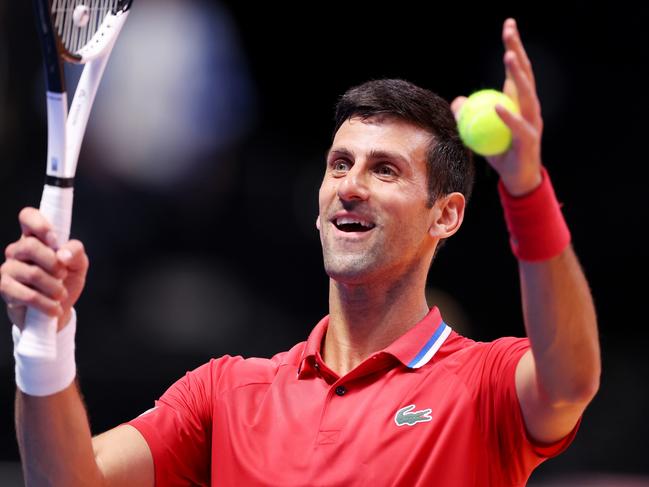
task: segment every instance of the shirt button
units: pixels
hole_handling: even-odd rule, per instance
[[[319,365],[316,361],[316,363],[314,363],[314,367],[315,369],[319,369]]]
[[[338,396],[342,396],[346,394],[347,390],[344,386],[338,386],[337,388],[336,386],[335,392]]]

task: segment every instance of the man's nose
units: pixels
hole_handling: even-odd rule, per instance
[[[369,196],[369,190],[367,178],[368,176],[367,172],[362,168],[360,164],[355,164],[350,170],[341,180],[338,186],[338,196],[342,201],[361,200],[366,200]]]

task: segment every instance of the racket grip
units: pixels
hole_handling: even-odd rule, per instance
[[[49,316],[33,308],[28,308],[26,313],[25,326],[15,352],[21,356],[52,360],[56,359],[56,344],[57,318]],[[71,224],[73,197],[73,187],[62,188],[57,186],[45,185],[41,199],[40,210],[51,225],[57,237],[57,248],[67,242],[69,238]]]

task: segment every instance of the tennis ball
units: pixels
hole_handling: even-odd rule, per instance
[[[73,10],[73,22],[76,27],[81,28],[85,27],[88,23],[90,16],[90,11],[89,7],[85,5],[80,4]]]
[[[484,156],[491,156],[500,154],[509,149],[512,139],[511,131],[500,118],[495,110],[496,104],[500,104],[510,111],[519,114],[519,109],[513,100],[501,92],[491,89],[484,89],[476,92],[469,96],[460,109],[458,116],[458,128],[460,136],[465,145],[477,153]]]

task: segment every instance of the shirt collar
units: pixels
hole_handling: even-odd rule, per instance
[[[310,371],[312,371],[316,362],[316,356],[318,356],[320,352],[325,334],[328,327],[329,319],[328,315],[323,318],[320,321],[311,332],[307,340],[298,363],[298,378],[302,378],[304,376]]]
[[[417,369],[428,363],[433,357],[451,333],[452,329],[443,320],[437,307],[432,307],[424,318],[408,331],[383,350],[383,352],[392,355],[408,368]],[[298,364],[298,378],[302,377],[315,367],[329,322],[329,316],[325,316],[315,327],[308,337]]]
[[[413,369],[417,369],[428,363],[433,357],[451,333],[452,329],[443,321],[438,307],[432,307],[424,318],[407,332],[392,343],[384,351],[394,356],[407,367]]]

